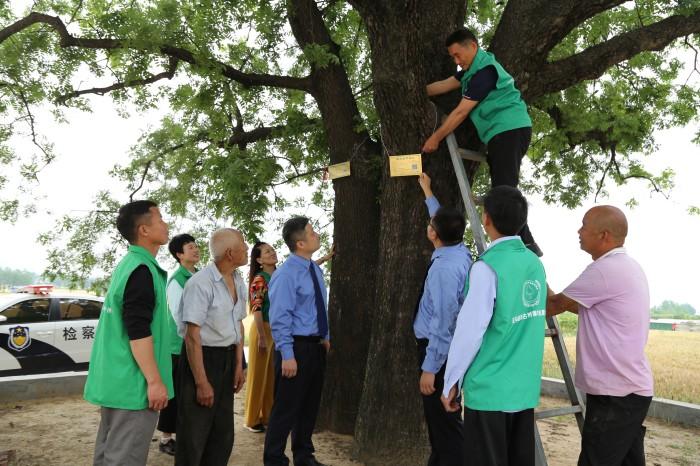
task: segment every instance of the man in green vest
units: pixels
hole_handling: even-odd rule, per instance
[[[443,123],[426,141],[421,150],[426,153],[434,152],[442,140],[453,131],[468,117],[473,123],[480,139],[487,147],[487,162],[489,166],[492,187],[503,185],[517,187],[519,182],[520,165],[530,143],[532,122],[528,114],[527,107],[514,83],[514,79],[500,64],[492,54],[481,49],[476,38],[472,32],[463,28],[452,33],[446,40],[446,46],[449,54],[462,70],[446,79],[429,84],[426,91],[430,97],[461,89],[462,98],[460,102]],[[518,234],[529,249],[541,257],[542,253],[535,242],[526,223]]]
[[[188,234],[179,234],[172,238],[168,245],[168,250],[178,263],[178,267],[171,276],[168,281],[166,292],[168,305],[171,317],[170,321],[171,357],[173,369],[172,374],[173,380],[177,381],[177,369],[183,340],[178,334],[178,324],[175,320],[182,297],[185,284],[193,274],[197,271],[196,266],[200,259],[199,249],[194,238]],[[177,393],[170,401],[167,407],[160,412],[157,428],[161,433],[161,437],[158,450],[171,456],[175,456],[176,441],[172,435],[176,432],[177,414]]]
[[[119,232],[129,243],[128,251],[114,270],[101,313],[91,355],[84,395],[86,400],[101,407],[101,418],[96,440],[94,458],[94,465],[146,465],[149,445],[158,419],[158,411],[166,407],[173,394],[173,388],[170,352],[170,317],[167,306],[165,289],[167,274],[157,263],[156,256],[160,247],[168,242],[168,226],[164,221],[157,205],[153,201],[143,200],[128,203],[119,209],[116,225]]]
[[[527,202],[517,188],[499,185],[488,192],[484,200],[483,226],[492,242],[471,268],[466,286],[466,296],[458,317],[454,336],[450,346],[444,380],[442,402],[448,413],[462,409],[456,401],[461,385],[464,396],[464,465],[500,465],[527,466],[535,464],[534,434],[534,408],[539,402],[544,341],[543,335],[547,290],[544,268],[538,257],[526,248],[518,233],[527,220]]]

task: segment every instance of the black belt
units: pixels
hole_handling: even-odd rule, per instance
[[[293,338],[295,342],[301,342],[318,343],[321,341],[321,337],[317,335],[311,335],[307,336],[301,335],[294,335]]]
[[[205,349],[211,351],[219,351],[224,352],[233,351],[237,348],[235,344],[227,346],[201,346],[204,351]]]

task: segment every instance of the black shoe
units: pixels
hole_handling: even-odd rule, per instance
[[[244,427],[251,432],[256,433],[260,433],[265,432],[265,426],[261,423],[254,426],[249,426],[245,425]]]
[[[162,452],[171,456],[174,456],[176,451],[176,441],[172,438],[167,441],[168,442],[162,443],[164,442],[159,442],[159,448],[160,452]]]
[[[317,461],[315,458],[312,457],[302,462],[296,462],[295,461],[294,466],[329,466],[325,464]]]

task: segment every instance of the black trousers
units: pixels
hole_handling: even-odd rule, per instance
[[[204,366],[208,380],[214,390],[214,404],[210,409],[197,403],[195,382],[186,353],[186,349],[183,344],[183,350],[180,357],[179,366],[177,441],[175,464],[182,466],[226,466],[233,448],[234,436],[233,403],[234,399],[235,345],[227,347],[202,347]]]
[[[312,435],[318,413],[326,365],[326,351],[317,338],[301,339],[296,337],[293,345],[297,368],[297,375],[292,378],[282,377],[281,372],[282,357],[279,351],[275,354],[275,397],[265,437],[263,460],[265,466],[287,466],[290,462],[284,453],[290,430],[292,435],[292,449],[295,465],[302,465],[313,457],[314,449],[312,441]]]
[[[498,411],[483,411],[475,410],[465,407],[464,414],[464,466],[535,466],[534,421],[534,408],[514,413],[510,413]]]
[[[177,395],[179,355],[175,354],[172,354],[172,374],[175,393],[174,397],[170,399],[166,408],[160,411],[157,426],[157,430],[164,433],[176,433],[177,415]]]
[[[435,377],[435,392],[430,396],[421,395],[431,448],[431,452],[428,461],[427,466],[463,466],[463,451],[464,447],[463,424],[461,412],[448,413],[444,408],[440,399],[444,385],[445,363]],[[419,369],[425,357],[428,339],[422,339],[417,341]]]
[[[520,168],[522,159],[526,153],[530,143],[532,130],[528,127],[506,131],[498,134],[491,139],[487,145],[487,163],[488,163],[492,187],[503,185],[517,187],[519,183]],[[535,242],[527,224],[518,232],[526,246]]]
[[[632,394],[622,397],[586,394],[586,413],[582,438],[582,447],[578,462],[578,466],[641,466],[645,465],[644,440],[646,428],[642,425],[653,397],[648,397]]]

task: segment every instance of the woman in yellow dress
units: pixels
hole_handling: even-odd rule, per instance
[[[249,336],[248,373],[245,418],[244,426],[252,432],[264,432],[273,405],[274,375],[274,347],[269,320],[269,308],[268,285],[272,274],[275,270],[278,260],[275,250],[269,244],[262,242],[257,242],[251,250],[249,281],[250,307],[254,318],[254,323],[251,327]]]
[[[251,250],[249,278],[250,310],[254,317],[254,323],[251,327],[248,339],[249,343],[247,388],[244,427],[250,431],[257,433],[264,432],[271,412],[274,398],[274,346],[269,319],[269,307],[268,286],[272,275],[276,269],[276,265],[278,261],[276,253],[272,246],[264,242],[257,242]],[[319,265],[331,259],[335,254],[333,245],[329,253],[314,261]]]

